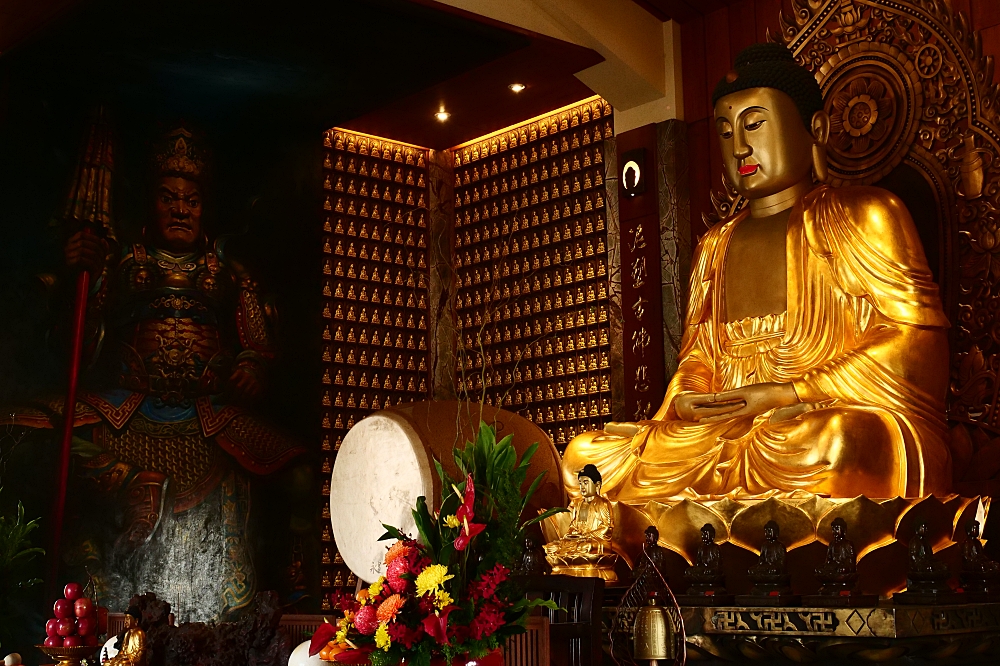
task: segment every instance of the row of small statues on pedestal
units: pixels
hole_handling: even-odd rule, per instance
[[[758,560],[748,571],[753,587],[748,595],[732,595],[726,590],[721,548],[715,541],[715,527],[706,523],[701,530],[702,542],[697,551],[696,562],[683,573],[688,585],[686,593],[676,597],[681,605],[714,605],[783,606],[804,603],[810,606],[875,606],[879,596],[862,594],[858,587],[857,554],[853,543],[847,536],[847,525],[845,519],[837,518],[832,523],[833,538],[827,549],[825,562],[814,571],[821,584],[818,594],[801,597],[793,593],[786,564],[786,548],[780,540],[780,527],[773,519],[764,526],[764,539]],[[947,584],[950,574],[948,566],[935,557],[924,523],[919,524],[909,543],[909,565],[907,573],[907,591],[893,595],[894,602],[908,604],[930,604],[990,601],[1000,597],[1000,564],[987,557],[980,537],[980,525],[977,519],[966,524],[966,539],[962,546],[961,590],[956,592]],[[656,527],[650,525],[645,532],[645,556],[636,567],[633,576],[638,582],[648,576],[660,576],[666,581],[667,550],[658,544],[659,534]],[[526,541],[521,573],[538,574],[552,571],[543,553],[529,537]]]

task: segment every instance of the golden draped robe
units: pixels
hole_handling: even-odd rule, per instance
[[[909,497],[948,492],[952,480],[944,408],[948,376],[947,321],[916,230],[904,205],[889,192],[873,187],[832,188],[821,185],[805,196],[790,212],[786,236],[787,312],[726,322],[724,269],[728,244],[748,210],[712,228],[701,241],[693,264],[685,331],[677,369],[658,412],[632,438],[604,432],[585,433],[573,439],[563,457],[563,482],[570,496],[578,494],[576,474],[587,462],[597,465],[603,476],[602,492],[610,499],[632,504],[681,495],[720,495],[735,491],[749,494],[801,490],[834,497]],[[806,412],[792,418],[772,418],[774,412],[707,423],[680,421],[672,408],[675,397],[685,392],[714,393],[763,382],[791,383]]]
[[[137,627],[133,627],[125,632],[120,641],[119,650],[118,654],[106,662],[107,666],[145,666],[146,662],[145,654],[146,646],[146,639],[145,632],[141,629]]]

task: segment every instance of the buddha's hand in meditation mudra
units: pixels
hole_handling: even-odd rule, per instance
[[[603,431],[580,434],[569,443],[563,459],[563,482],[570,496],[579,496],[576,471],[590,461],[602,470],[607,498],[635,505],[676,496],[803,491],[834,497],[918,497],[950,491],[951,470],[943,403],[948,384],[948,323],[915,226],[905,206],[888,191],[862,186],[835,188],[814,184],[827,178],[825,147],[832,128],[816,79],[780,44],[757,44],[745,50],[713,93],[715,121],[726,179],[750,205],[703,235],[693,260],[684,334],[675,371],[657,414],[637,424],[609,423]]]

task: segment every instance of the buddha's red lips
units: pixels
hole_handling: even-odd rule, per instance
[[[738,168],[739,174],[742,176],[747,176],[752,175],[756,173],[760,165],[745,165]]]

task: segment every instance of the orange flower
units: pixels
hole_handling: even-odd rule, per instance
[[[381,623],[386,623],[392,621],[405,602],[404,598],[398,594],[393,594],[380,604],[376,613],[377,620]]]
[[[397,541],[388,550],[385,557],[385,564],[387,565],[399,557],[407,556],[410,551],[410,547],[406,545],[403,541]]]

